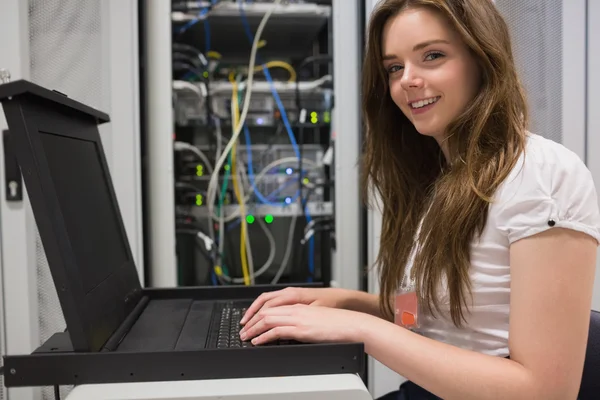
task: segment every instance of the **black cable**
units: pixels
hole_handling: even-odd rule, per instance
[[[300,194],[301,203],[304,203],[302,191],[302,168],[303,164],[302,159],[304,135],[304,123],[300,120],[302,109],[299,86],[301,69],[312,63],[318,64],[334,61],[331,55],[316,55],[314,56],[310,56],[304,59],[299,65],[297,69],[297,78],[295,84],[295,98],[297,114],[298,130],[299,159],[298,163]],[[304,204],[301,211],[303,219],[306,217],[305,208]]]
[[[203,68],[207,67],[201,61],[201,60],[188,54],[180,52],[173,52],[172,56],[172,60],[174,61],[183,62],[185,61],[190,63],[196,68],[199,70],[205,69]]]
[[[335,225],[336,224],[332,223],[331,224],[323,225],[315,227],[311,229],[312,233],[308,235],[309,231],[300,241],[301,245],[305,245],[311,237],[317,236],[315,235],[320,232],[332,231],[335,229]]]
[[[182,62],[180,61],[175,61],[172,65],[174,71],[186,71],[193,72],[200,79],[206,81],[206,79],[203,74],[203,72],[199,70],[191,64]]]
[[[206,85],[206,97],[205,101],[206,123],[209,129],[213,128],[216,133],[216,128],[212,119],[213,115],[210,92],[211,80],[211,72],[209,69],[209,62],[207,57],[197,48],[187,44],[174,42],[172,45],[173,53],[173,68],[176,72],[179,68],[186,69],[192,72],[200,78]],[[194,68],[190,68],[190,64],[182,61],[185,60],[190,61],[193,65]]]
[[[200,250],[200,252],[206,259],[210,263],[214,263],[214,255],[208,252],[208,250],[204,247],[204,243],[201,244],[198,237],[198,232],[201,230],[194,228],[192,229],[188,228],[184,229],[178,228],[180,229],[176,229],[176,233],[181,234],[187,234],[194,235],[194,243],[196,247]],[[216,246],[213,242],[213,248]]]
[[[314,56],[310,56],[304,59],[299,65],[296,69],[297,73],[297,77],[295,87],[295,97],[297,109],[298,117],[299,120],[299,114],[301,109],[300,96],[299,84],[300,80],[300,73],[301,69],[312,63],[319,64],[333,61],[333,57],[329,55],[316,55]]]
[[[189,52],[196,56],[202,55],[204,56],[203,52],[201,51],[197,48],[193,46],[187,44],[175,42],[172,45],[172,49],[178,51],[185,52]]]
[[[60,400],[60,390],[58,385],[54,385],[54,396],[55,400]]]

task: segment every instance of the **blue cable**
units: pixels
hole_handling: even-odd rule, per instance
[[[299,149],[291,128],[287,114],[278,94],[268,68],[260,60],[259,56],[256,56],[260,64],[263,64],[263,73],[269,84],[270,88],[279,110],[287,132],[297,158],[300,159],[300,154]],[[312,283],[314,274],[314,237],[309,238],[309,255],[308,264],[309,274],[308,281]],[[254,36],[250,29],[249,23],[246,17],[243,5],[240,1],[239,8],[245,32],[251,44],[254,42]],[[305,216],[308,224],[312,220],[308,208],[308,202],[304,209]]]
[[[211,48],[211,32],[209,22],[207,18],[204,22],[205,34],[205,52],[207,55]]]
[[[287,204],[279,202],[272,202],[261,193],[258,189],[254,178],[254,174],[252,156],[251,144],[250,133],[247,125],[244,125],[244,132],[246,144],[247,159],[248,169],[248,176],[253,190],[257,197],[262,203],[267,204],[274,206],[286,206]],[[301,194],[297,194],[295,198],[289,200],[289,204],[295,202]],[[270,198],[273,194],[273,193],[269,195]]]
[[[178,34],[182,34],[183,33],[197,23],[208,13],[209,9],[207,8],[203,8],[200,12],[197,18],[190,21],[182,27],[179,29]]]

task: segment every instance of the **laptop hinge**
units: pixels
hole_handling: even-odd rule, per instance
[[[139,301],[135,307],[129,314],[122,323],[109,338],[101,349],[102,352],[112,351],[116,350],[121,342],[137,320],[149,302],[149,296],[143,296]]]

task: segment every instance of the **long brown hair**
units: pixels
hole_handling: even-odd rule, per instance
[[[434,314],[440,311],[440,289],[446,279],[452,321],[457,326],[463,325],[471,288],[469,275],[471,243],[481,235],[486,223],[489,205],[496,190],[514,167],[524,148],[528,117],[525,95],[516,73],[507,25],[491,0],[383,0],[373,12],[369,24],[366,54],[363,70],[363,110],[366,122],[366,134],[362,181],[363,193],[379,195],[383,216],[383,222],[377,264],[380,270],[380,307],[389,318],[393,312],[390,301],[402,278],[413,246],[418,243],[411,274],[415,280],[418,298],[425,309]],[[444,16],[461,37],[477,61],[482,77],[480,90],[461,115],[447,127],[446,134],[451,162],[446,162],[436,141],[419,133],[390,98],[387,74],[382,65],[382,33],[387,20],[410,7],[426,7]]]

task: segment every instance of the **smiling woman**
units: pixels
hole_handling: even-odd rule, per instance
[[[419,133],[436,138],[448,158],[448,149],[444,142],[444,131],[453,119],[462,112],[473,98],[481,83],[476,59],[455,30],[451,29],[447,21],[440,13],[420,8],[410,9],[387,21],[382,33],[383,66],[389,77],[389,92],[394,102],[411,122]],[[436,111],[430,115],[424,115],[434,107]],[[404,41],[395,40],[400,37],[408,39]]]
[[[365,343],[366,352],[410,381],[387,398],[434,399],[576,399],[580,383],[587,337],[596,252],[600,237],[600,214],[593,179],[583,162],[565,147],[528,131],[526,100],[515,69],[508,28],[491,0],[382,0],[371,16],[363,75],[363,106],[367,129],[363,164],[364,192],[381,198],[383,221],[378,260],[381,294],[377,296],[338,289],[288,289],[263,295],[247,310],[241,335],[259,345],[278,338],[306,341],[356,341]]]

